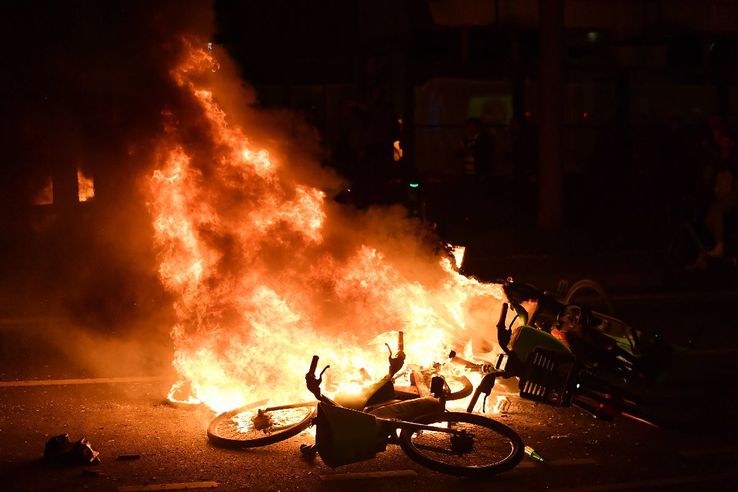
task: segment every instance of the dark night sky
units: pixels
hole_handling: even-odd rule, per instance
[[[4,70],[1,78],[3,114],[2,133],[4,137],[6,182],[61,155],[93,161],[77,154],[93,151],[101,144],[108,148],[124,145],[128,132],[146,132],[158,119],[156,114],[171,96],[167,74],[168,59],[174,59],[176,43],[169,42],[182,31],[210,35],[213,14],[207,2],[149,1],[104,2],[90,1],[53,2],[49,1],[4,1],[1,29],[4,52]],[[331,1],[316,7],[310,3],[280,1],[258,3],[218,2],[219,35],[215,39],[227,43],[244,65],[251,79],[290,79],[298,76],[293,64],[296,58],[309,60],[312,53],[323,60],[317,71],[332,66],[341,74],[351,73],[351,52],[354,48],[354,2]]]

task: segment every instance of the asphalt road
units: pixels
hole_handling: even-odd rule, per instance
[[[127,490],[120,487],[195,482],[222,490],[433,490],[598,491],[645,490],[738,490],[738,425],[734,422],[738,409],[738,385],[734,382],[738,367],[738,338],[735,321],[729,314],[734,303],[732,296],[620,296],[619,314],[631,323],[661,327],[667,336],[681,346],[692,340],[694,348],[678,352],[670,378],[646,392],[650,405],[670,423],[669,429],[656,429],[628,420],[603,422],[576,408],[553,408],[514,398],[510,413],[499,418],[514,429],[546,459],[541,465],[526,458],[516,469],[485,481],[449,477],[419,466],[405,456],[399,448],[392,448],[371,460],[336,469],[329,468],[318,459],[310,463],[300,458],[299,445],[313,440],[308,433],[269,447],[245,451],[224,450],[208,444],[205,429],[212,415],[208,410],[175,408],[161,403],[169,383],[167,374],[115,374],[111,376],[147,376],[151,379],[90,380],[91,374],[76,372],[33,334],[36,321],[6,320],[0,326],[0,338],[6,356],[0,360],[0,489],[5,490]],[[74,440],[85,435],[100,453],[101,465],[53,468],[39,461],[47,438],[65,432]],[[411,471],[401,478],[358,479],[356,472]],[[118,455],[140,454],[140,459],[120,461]],[[77,378],[71,381],[49,381],[62,378]]]

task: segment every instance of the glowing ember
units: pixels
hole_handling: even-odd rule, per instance
[[[94,182],[93,178],[86,175],[82,171],[78,169],[77,172],[78,194],[78,198],[79,202],[85,202],[94,198],[95,195]]]
[[[360,212],[333,204],[323,191],[294,177],[310,166],[320,175],[317,164],[293,160],[277,147],[266,149],[249,138],[249,129],[227,114],[216,90],[221,73],[212,73],[218,65],[202,42],[203,49],[191,48],[172,76],[192,105],[186,114],[173,114],[159,153],[160,159],[149,183],[149,200],[159,252],[161,281],[176,297],[175,311],[179,321],[172,331],[176,351],[174,365],[181,379],[173,389],[179,400],[199,401],[220,412],[263,398],[281,402],[311,400],[303,379],[313,353],[332,368],[326,373],[327,391],[353,391],[365,383],[361,368],[374,379],[387,372],[386,342],[394,347],[396,329],[405,331],[406,366],[432,367],[434,362],[444,362],[451,347],[464,354],[479,347],[494,348],[495,326],[503,294],[499,285],[485,284],[457,274],[449,258],[435,258],[421,238],[423,231],[396,209]],[[181,121],[197,118],[197,140]]]
[[[403,158],[404,154],[403,149],[401,145],[401,141],[396,139],[393,143],[393,159],[395,162],[399,161]]]

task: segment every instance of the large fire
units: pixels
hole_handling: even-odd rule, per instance
[[[318,164],[293,163],[288,156],[254,143],[247,129],[226,112],[220,98],[229,96],[217,92],[218,65],[210,50],[189,42],[186,56],[171,74],[190,106],[187,114],[168,113],[169,127],[161,144],[157,168],[149,182],[149,199],[160,258],[159,274],[166,288],[176,295],[175,311],[179,323],[171,330],[176,350],[174,364],[180,379],[172,391],[178,398],[201,402],[219,412],[257,400],[310,400],[303,379],[313,353],[332,366],[326,375],[330,391],[349,391],[362,383],[367,373],[376,379],[387,371],[387,351],[383,343],[394,344],[396,330],[405,331],[406,366],[428,367],[445,361],[450,348],[465,353],[492,350],[502,291],[497,284],[485,284],[459,274],[448,257],[433,254],[415,232],[421,228],[394,209],[363,212],[333,203],[327,192],[299,181],[294,167]],[[192,125],[179,124],[185,118],[198,118],[198,139],[192,139]]]

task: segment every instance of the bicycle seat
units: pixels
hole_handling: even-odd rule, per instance
[[[356,393],[338,395],[333,399],[337,404],[343,407],[356,410],[363,411],[366,407],[390,401],[395,399],[395,395],[393,383],[390,376],[386,376],[378,381]]]

